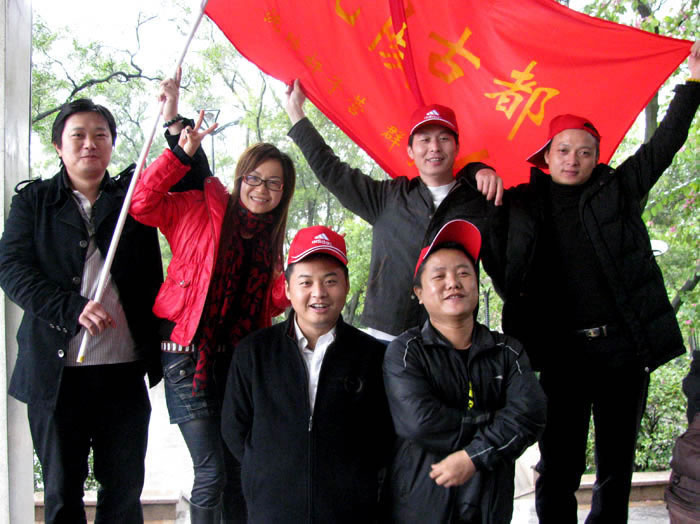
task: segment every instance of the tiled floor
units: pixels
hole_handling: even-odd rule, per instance
[[[158,385],[150,389],[150,396],[152,408],[146,464],[146,477],[144,487],[144,492],[154,495],[158,494],[177,497],[182,493],[189,495],[193,478],[192,462],[188,451],[177,425],[170,425],[166,408],[163,385],[162,380]]]
[[[628,524],[668,524],[669,520],[668,513],[664,502],[656,501],[652,502],[634,502],[630,504],[629,517]],[[513,524],[537,524],[538,521],[536,516],[534,504],[534,495],[528,495],[515,500],[514,505]],[[591,507],[579,505],[578,518],[580,524],[584,522],[590,508]]]

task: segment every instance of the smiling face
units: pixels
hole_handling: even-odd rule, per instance
[[[89,184],[99,184],[103,177],[111,159],[112,149],[112,136],[106,119],[97,112],[77,112],[67,118],[61,136],[61,145],[54,143],[55,148],[65,167],[68,175],[76,188]]]
[[[291,301],[299,327],[307,338],[314,341],[319,337],[332,329],[337,322],[349,291],[349,285],[343,268],[339,262],[329,256],[311,256],[294,264],[293,270],[286,283],[286,297]]]
[[[416,296],[426,309],[433,323],[450,323],[456,320],[461,320],[471,318],[478,303],[478,280],[474,265],[467,255],[458,249],[442,248],[429,255],[424,264],[420,280],[420,287],[414,287],[414,292]]]
[[[459,148],[454,136],[447,128],[434,124],[427,124],[414,131],[412,143],[407,149],[408,156],[414,161],[424,183],[429,186],[436,186],[449,184],[453,179],[453,167]]]
[[[241,185],[240,192],[240,199],[244,206],[251,212],[255,214],[262,214],[267,213],[275,209],[279,204],[283,195],[283,191],[271,191],[264,182],[257,186],[253,186],[246,183],[244,178]],[[277,159],[268,159],[261,163],[251,172],[245,174],[250,175],[254,175],[265,181],[270,180],[276,180],[283,183],[284,181],[282,165]]]
[[[563,185],[578,185],[583,184],[590,179],[592,173],[598,161],[598,148],[596,140],[589,132],[579,129],[567,129],[554,136],[549,148],[544,155],[550,171],[552,179],[555,183]]]

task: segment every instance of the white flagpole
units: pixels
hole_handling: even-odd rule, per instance
[[[142,148],[133,177],[131,181],[116,225],[105,261],[101,271],[95,296],[91,299],[97,302],[101,302],[116,251],[128,212],[136,184],[142,171],[159,123],[161,114],[165,101],[162,101],[159,105],[157,114],[150,135]],[[202,0],[200,11],[188,37],[175,68],[175,75],[182,64],[192,41],[202,19],[208,0]],[[84,328],[84,332],[77,361],[83,363],[90,333]]]

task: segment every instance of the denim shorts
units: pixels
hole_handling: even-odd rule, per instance
[[[181,354],[162,352],[161,357],[164,378],[166,403],[171,424],[178,424],[199,418],[220,417],[227,373],[231,355],[219,354],[215,356],[213,376],[209,380],[206,388],[193,394],[193,381],[196,365],[194,354],[190,353]]]

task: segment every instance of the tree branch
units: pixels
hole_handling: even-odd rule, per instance
[[[81,84],[74,87],[67,98],[66,102],[74,98],[77,93],[96,85],[106,83],[116,79],[116,81],[124,83],[134,79],[143,79],[152,81],[161,79],[154,77],[150,77],[139,71],[138,73],[129,73],[122,71],[116,71],[103,78],[90,79]],[[62,106],[62,105],[46,110],[33,118],[32,125],[59,111]]]
[[[693,276],[686,281],[677,293],[671,302],[674,312],[677,313],[679,309],[682,304],[681,294],[684,292],[692,291],[697,285],[700,281],[700,262],[696,266]]]

